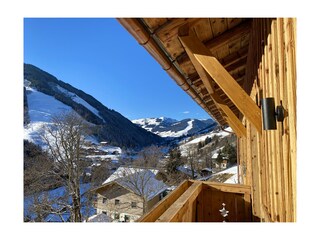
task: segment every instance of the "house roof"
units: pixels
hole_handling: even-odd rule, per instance
[[[160,181],[155,178],[159,170],[153,169],[148,169],[123,167],[119,167],[101,186],[95,189],[95,191],[115,183],[140,196],[146,196],[148,201],[155,197],[157,195],[166,190],[169,187],[161,181]]]
[[[131,191],[140,196],[146,196],[148,201],[167,189],[169,187],[164,183],[156,179],[155,175],[152,171],[148,170],[142,170],[144,171],[135,172],[134,174],[119,178],[114,181],[118,183],[118,184]]]
[[[143,168],[127,167],[119,167],[111,176],[102,183],[105,184],[113,181],[119,178],[121,178],[125,176],[133,174],[137,172],[140,172],[145,170],[147,170]],[[147,169],[156,175],[159,171],[155,169]]]
[[[101,214],[94,215],[90,217],[89,218],[87,222],[111,222],[114,220],[110,217],[106,215],[108,214],[101,213]]]
[[[204,82],[200,77],[188,55],[184,45],[179,37],[186,31],[193,32],[200,41],[210,50],[213,55],[222,65],[225,69],[237,82],[241,87],[246,76],[246,66],[251,30],[251,25],[252,19],[244,18],[133,18],[117,19],[137,41],[141,45],[155,58],[162,67],[184,91],[185,91],[204,109],[223,126],[228,125],[225,114],[219,108],[215,100],[212,99]],[[217,84],[213,84],[214,92],[219,96],[223,103],[227,105],[236,116],[239,117],[239,110]]]
[[[210,168],[204,168],[200,171],[205,171],[212,172],[212,169]]]

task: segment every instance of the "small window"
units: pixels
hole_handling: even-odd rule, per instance
[[[107,202],[107,198],[103,198],[102,201],[102,203],[106,203]]]
[[[107,214],[107,212],[106,211],[102,211],[103,214]]]
[[[120,204],[120,200],[119,199],[115,199],[115,205],[119,205]]]
[[[163,192],[159,195],[159,200],[162,200],[168,193],[165,191]]]
[[[135,202],[131,202],[131,208],[137,208],[137,203]]]

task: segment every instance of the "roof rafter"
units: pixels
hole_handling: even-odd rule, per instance
[[[244,21],[244,22],[233,28],[220,35],[215,38],[204,43],[205,46],[212,52],[216,51],[218,49],[223,46],[244,36],[250,33],[251,29],[251,21]],[[182,53],[181,55],[176,58],[176,61],[180,64],[182,64],[189,59],[186,53]]]

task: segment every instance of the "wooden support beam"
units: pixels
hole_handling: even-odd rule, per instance
[[[206,71],[195,57],[190,50],[190,48],[188,45],[188,41],[186,42],[184,41],[184,37],[179,37],[181,42],[185,48],[187,53],[189,57],[200,77],[211,98],[212,98],[217,106],[226,116],[226,120],[237,136],[240,137],[246,136],[246,129],[237,117],[229,107],[215,92],[212,78],[210,77]]]
[[[256,104],[241,87],[212,54],[210,51],[200,40],[193,36],[185,36],[180,38],[187,47],[190,52],[206,71],[225,93],[234,104],[240,111],[255,127],[260,134],[262,133],[261,112],[259,108]]]
[[[188,209],[188,208],[192,206],[195,200],[196,200],[202,189],[202,182],[198,181],[200,182],[194,182],[177,200],[177,201],[172,204],[169,209],[168,209],[158,218],[157,222],[177,222],[182,220],[182,218]],[[191,218],[190,221],[192,220]]]

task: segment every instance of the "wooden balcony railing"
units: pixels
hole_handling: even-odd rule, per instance
[[[172,192],[156,205],[146,214],[137,221],[142,222],[224,222],[248,222],[252,221],[251,190],[249,186],[236,184],[228,184],[209,182],[196,181],[186,180]],[[228,216],[224,218],[219,211],[225,203],[225,209],[229,211]]]

